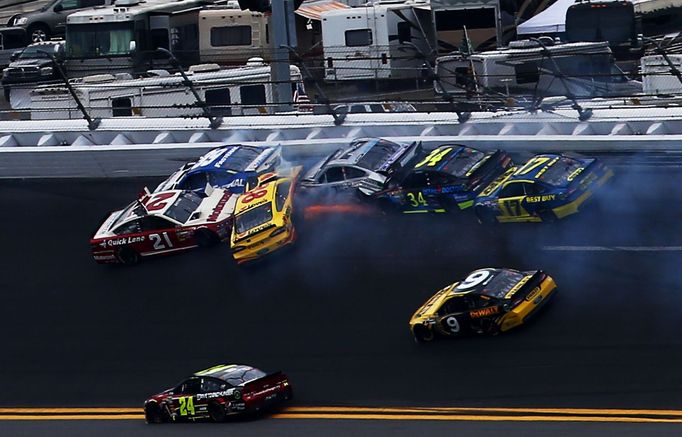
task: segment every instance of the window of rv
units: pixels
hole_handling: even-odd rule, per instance
[[[240,87],[240,96],[242,105],[266,105],[266,100],[265,85],[246,85]]]
[[[251,26],[245,25],[241,26],[212,27],[210,31],[211,45],[215,47],[232,46],[244,46],[252,44],[252,31]]]
[[[349,30],[345,31],[345,44],[347,47],[351,47],[370,46],[373,42],[372,33],[371,29],[357,29],[353,30]]]
[[[68,57],[77,58],[105,57],[115,55],[125,55],[129,53],[130,43],[133,39],[133,22],[123,22],[121,23],[74,24],[69,26],[67,30],[66,45]]]

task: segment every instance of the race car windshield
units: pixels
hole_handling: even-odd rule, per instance
[[[197,190],[204,189],[208,183],[212,186],[221,186],[220,181],[213,172],[205,172],[197,172],[189,175],[182,181],[178,185],[178,189],[189,190]]]
[[[187,191],[189,192],[183,192],[178,198],[166,211],[164,215],[177,221],[184,224],[189,218],[194,211],[196,211],[201,203],[201,199],[197,194]]]
[[[503,270],[496,273],[492,280],[487,283],[480,293],[481,294],[493,297],[502,298],[526,275],[519,272],[506,270]]]
[[[364,168],[372,170],[376,170],[400,149],[400,145],[398,144],[383,140],[379,140],[376,144],[369,149],[358,161],[357,165]]]
[[[462,148],[464,149],[442,167],[441,171],[442,171],[459,178],[465,177],[470,170],[480,161],[485,157],[485,153],[471,148]]]
[[[132,217],[138,217],[148,214],[143,206],[139,201],[135,201],[126,207],[116,219],[112,223],[109,227],[109,229],[114,229],[120,224]]]
[[[246,212],[239,214],[235,219],[235,226],[236,232],[240,234],[272,220],[272,203],[267,203]]]
[[[584,165],[581,162],[572,158],[566,157],[562,157],[543,173],[538,179],[553,186],[564,186],[568,184],[568,179],[571,174]]]

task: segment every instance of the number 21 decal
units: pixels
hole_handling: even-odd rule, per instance
[[[172,242],[168,236],[167,231],[160,234],[149,234],[150,239],[153,243],[154,250],[162,250],[168,248],[172,248],[173,246]]]

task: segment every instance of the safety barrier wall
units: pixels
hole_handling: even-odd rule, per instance
[[[85,122],[77,120],[42,122],[0,122],[0,177],[100,177],[164,175],[215,146],[227,143],[245,143],[263,145],[283,145],[285,158],[297,160],[322,156],[358,137],[379,136],[401,141],[421,140],[426,147],[451,142],[465,144],[484,149],[502,148],[518,154],[546,151],[573,151],[591,154],[618,156],[651,155],[662,164],[677,165],[675,153],[682,152],[682,108],[659,108],[655,117],[648,108],[623,110],[613,109],[598,110],[588,121],[580,121],[574,110],[560,110],[549,113],[505,112],[472,114],[468,121],[459,124],[455,113],[350,114],[342,126],[332,126],[328,115],[279,115],[275,117],[233,117],[217,130],[209,129],[205,120],[174,119],[173,129],[168,129],[168,120],[142,119],[104,119],[96,131],[89,131]],[[665,154],[669,159],[661,161],[660,154]]]

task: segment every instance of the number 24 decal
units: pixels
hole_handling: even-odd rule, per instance
[[[179,402],[179,411],[181,416],[195,415],[195,410],[192,396],[185,396],[178,398]]]
[[[167,232],[163,232],[160,234],[149,234],[150,239],[153,243],[154,250],[162,250],[168,248],[172,248],[173,246],[172,242],[168,236]]]

